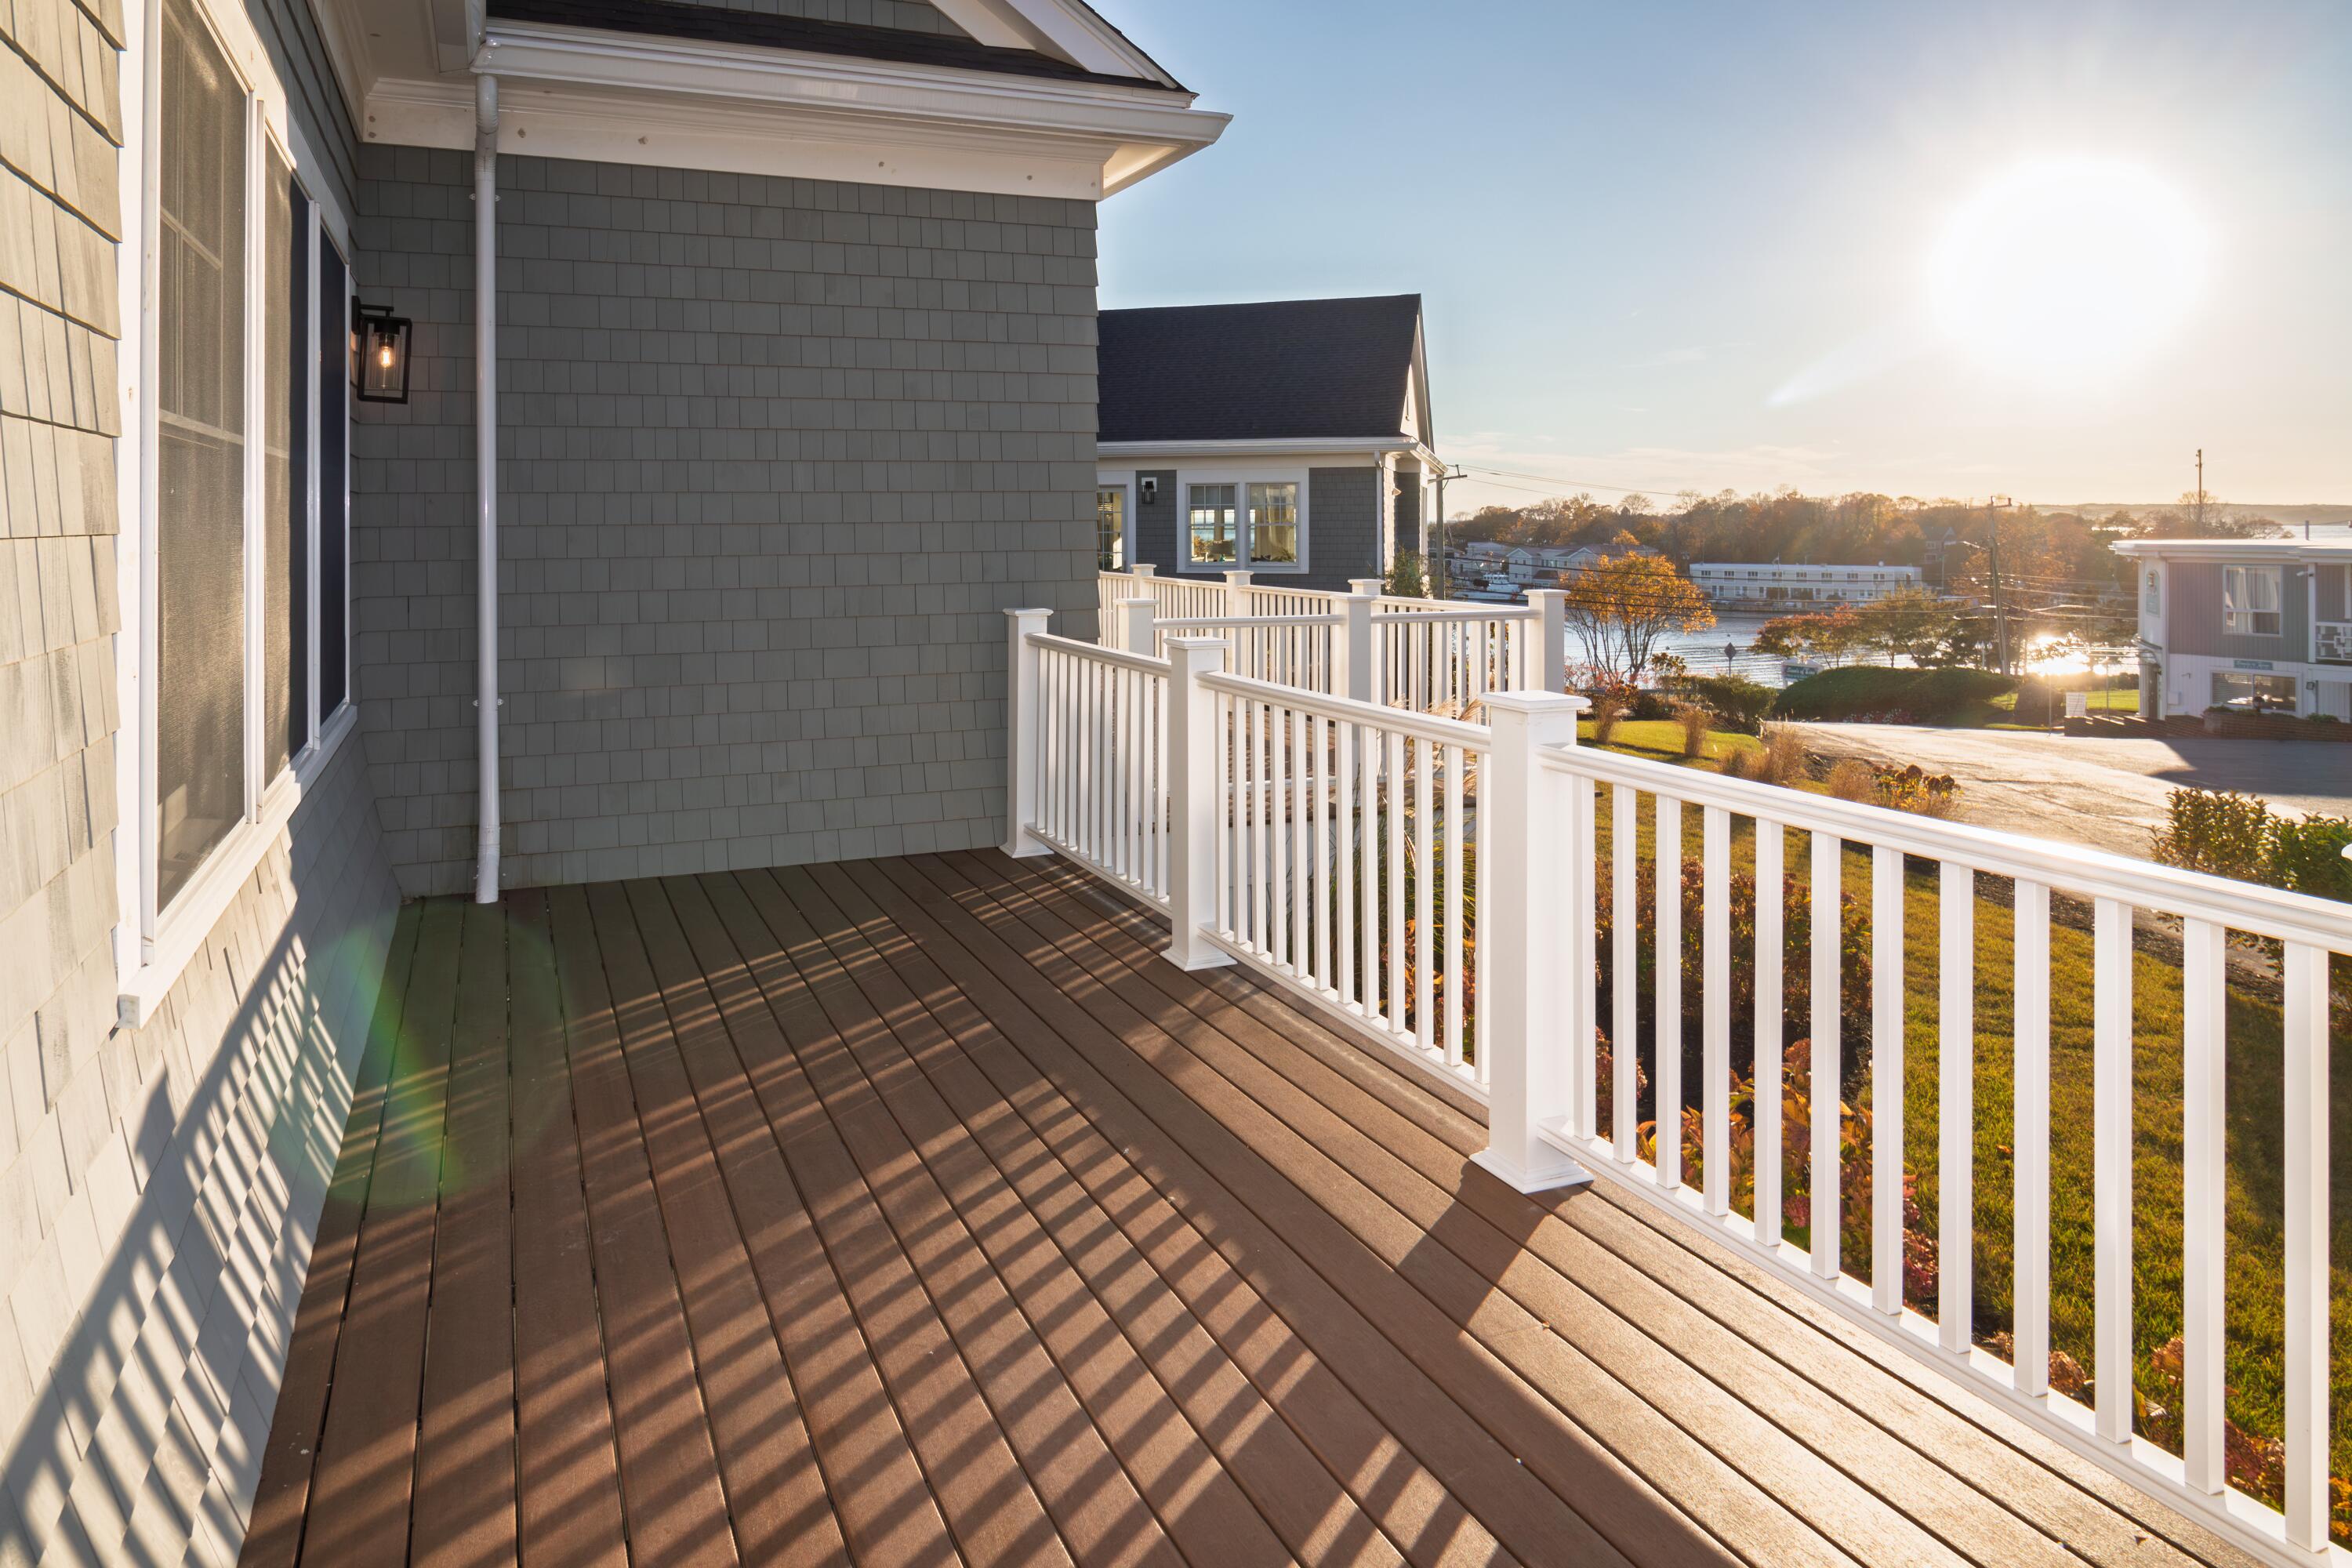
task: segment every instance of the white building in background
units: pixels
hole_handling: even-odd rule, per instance
[[[1901,590],[1924,588],[1926,575],[1920,567],[1885,564],[1798,564],[1742,563],[1696,563],[1690,568],[1690,579],[1714,604],[1765,607],[1787,604],[1830,605],[1874,601]]]

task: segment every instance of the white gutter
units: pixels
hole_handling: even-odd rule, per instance
[[[478,752],[479,763],[478,857],[475,894],[477,903],[494,904],[499,899],[499,809],[498,642],[496,230],[496,166],[499,105],[497,78],[484,73],[477,78],[477,131],[475,158],[476,289],[475,374],[477,411],[478,566]]]

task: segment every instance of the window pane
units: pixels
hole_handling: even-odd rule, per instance
[[[1294,564],[1298,561],[1297,487],[1295,482],[1278,483],[1253,483],[1248,486],[1250,518],[1250,557],[1252,563]]]
[[[263,515],[263,679],[265,779],[274,779],[299,745],[293,733],[291,671],[292,540],[299,531],[291,466],[293,415],[292,382],[285,372],[293,360],[293,195],[291,170],[273,147],[268,153],[265,223],[265,320],[263,462],[265,498]]]
[[[320,426],[318,435],[319,495],[319,711],[322,723],[342,702],[346,693],[347,462],[351,339],[345,262],[322,232],[318,247],[318,343]]]
[[[2295,712],[2297,704],[2298,682],[2293,676],[2258,675],[2216,671],[2211,677],[2212,706],[2255,712]]]
[[[1197,563],[1235,563],[1237,560],[1237,522],[1234,485],[1197,485],[1189,487],[1188,517],[1191,561]]]
[[[1104,487],[1097,489],[1097,563],[1099,571],[1120,571],[1126,568],[1124,543],[1124,487]]]
[[[163,10],[158,163],[158,503],[157,749],[159,906],[168,903],[242,815],[244,805],[244,220],[246,98],[215,44],[184,0],[167,0]]]
[[[289,460],[287,584],[288,689],[288,746],[297,753],[310,742],[310,579],[311,540],[310,513],[312,432],[310,389],[314,366],[310,325],[311,279],[310,245],[313,222],[310,205],[298,184],[289,187],[290,234],[281,258],[288,268],[286,363],[291,412]]]

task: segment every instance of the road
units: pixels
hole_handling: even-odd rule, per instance
[[[2078,843],[2137,857],[2147,855],[2149,830],[2164,820],[2166,795],[2179,786],[2261,794],[2278,810],[2297,815],[2352,816],[2352,747],[2340,743],[2186,738],[2156,740],[2075,738],[2024,731],[1975,731],[1876,724],[1803,723],[1794,725],[1818,754],[1917,764],[1931,773],[1951,773],[1964,787],[1959,819],[1981,826]]]

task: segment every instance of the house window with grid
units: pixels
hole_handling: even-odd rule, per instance
[[[162,0],[138,174],[152,308],[125,342],[151,382],[139,485],[125,491],[125,523],[143,542],[140,584],[125,595],[124,631],[138,653],[137,674],[125,688],[122,808],[136,813],[140,853],[123,857],[118,962],[126,997],[152,1003],[271,841],[327,751],[350,730],[343,629],[348,296],[341,260],[298,172],[277,83],[248,78],[264,55],[242,9],[209,0]]]
[[[1237,480],[1229,482],[1191,483],[1186,488],[1187,565],[1194,570],[1218,567],[1296,568],[1303,563],[1300,484],[1296,480]]]
[[[2282,571],[2279,567],[2229,565],[2223,568],[2223,630],[2231,635],[2274,637],[2283,633],[2283,595]]]
[[[2161,577],[2158,570],[2151,566],[2146,574],[2143,605],[2145,612],[2150,615],[2160,615],[2162,610]]]
[[[1128,566],[1125,532],[1126,491],[1124,486],[1099,486],[1097,499],[1097,536],[1098,570],[1108,572],[1123,571]]]

